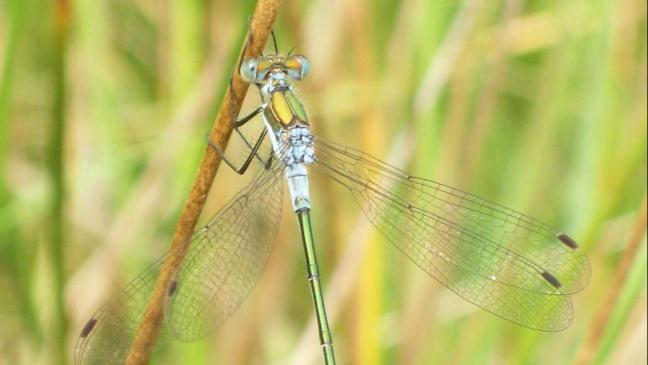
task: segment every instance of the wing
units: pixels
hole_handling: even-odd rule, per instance
[[[176,337],[185,340],[197,339],[217,326],[239,307],[260,276],[269,258],[276,234],[281,212],[283,166],[276,164],[273,168],[261,171],[254,180],[213,217],[209,223],[194,234],[189,251],[169,291],[166,306],[165,324]],[[75,346],[75,364],[108,365],[121,364],[126,360],[135,332],[147,305],[165,255],[137,277],[118,295],[109,300],[85,325]]]
[[[228,210],[216,216],[197,235],[177,275],[173,291],[169,294],[166,309],[167,325],[175,337],[183,341],[195,341],[220,325],[238,308],[253,288],[263,271],[271,254],[281,217],[283,188],[283,166],[278,162],[272,172],[257,184],[248,189],[229,205]]]
[[[315,170],[327,175],[351,190],[366,216],[382,234],[423,270],[463,298],[496,315],[530,328],[551,331],[565,329],[571,322],[572,308],[570,299],[564,295],[580,290],[588,283],[590,269],[589,262],[571,238],[532,218],[499,205],[435,182],[410,176],[401,171],[359,151],[317,139]]]

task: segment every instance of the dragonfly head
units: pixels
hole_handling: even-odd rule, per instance
[[[292,79],[297,80],[302,80],[307,74],[310,68],[310,64],[307,58],[302,55],[291,55],[287,57],[274,54],[270,54],[256,58],[252,58],[246,59],[241,63],[239,71],[243,80],[249,83],[261,84],[271,79],[281,79],[287,76]]]

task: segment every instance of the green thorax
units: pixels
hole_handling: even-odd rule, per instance
[[[307,126],[309,125],[307,117],[303,106],[291,90],[287,88],[281,88],[272,92],[268,101],[268,104],[264,112],[265,116],[273,127],[275,129],[283,128],[284,129],[299,125],[300,126]]]

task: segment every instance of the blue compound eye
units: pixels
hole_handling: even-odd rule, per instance
[[[242,62],[239,70],[240,74],[244,81],[249,83],[253,83],[257,82],[258,72],[258,66],[259,62],[258,59],[253,58],[251,59],[247,59]]]
[[[310,69],[310,64],[307,58],[301,55],[295,55],[287,58],[284,62],[284,67],[288,75],[292,78],[296,80],[300,80],[304,78],[308,73]]]

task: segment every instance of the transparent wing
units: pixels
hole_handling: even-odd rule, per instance
[[[221,324],[236,310],[251,291],[264,270],[272,250],[281,217],[283,188],[282,179],[283,166],[276,162],[273,170],[251,189],[248,189],[229,205],[228,210],[214,217],[197,235],[184,261],[168,298],[166,317],[168,327],[175,337],[183,341],[192,341],[197,340]]]
[[[75,346],[75,365],[86,365],[95,364],[100,365],[119,364],[124,362],[128,353],[134,332],[144,312],[147,303],[154,286],[163,258],[161,258],[138,276],[120,293],[112,298],[100,308],[84,326]]]
[[[282,167],[278,162],[270,169],[261,171],[250,184],[214,216],[209,223],[194,234],[191,246],[182,266],[170,290],[166,308],[165,324],[175,336],[183,340],[196,339],[217,326],[235,311],[252,289],[265,267],[273,246],[281,213],[282,185]],[[85,325],[75,346],[75,365],[109,365],[120,364],[125,361],[135,332],[147,305],[164,258],[164,256],[137,277],[118,295],[109,300]]]
[[[571,238],[532,218],[499,205],[435,182],[411,176],[368,155],[356,150],[317,139],[315,170],[327,175],[351,190],[366,216],[382,234],[423,270],[463,298],[494,314],[524,326],[541,330],[554,331],[566,328],[572,320],[572,308],[570,298],[564,295],[580,290],[588,283],[590,269],[588,261]]]

